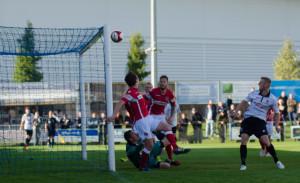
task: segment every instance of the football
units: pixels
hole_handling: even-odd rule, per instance
[[[111,37],[112,41],[117,43],[121,41],[122,41],[123,37],[123,33],[119,31],[114,31],[113,33],[112,31]]]

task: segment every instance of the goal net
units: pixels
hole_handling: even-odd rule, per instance
[[[111,108],[111,101],[107,101],[106,93],[107,87],[110,83],[105,84],[109,75],[105,74],[105,63],[110,62],[110,47],[108,39],[109,27],[79,29],[33,28],[29,21],[27,28],[5,27],[0,27],[0,160],[0,175],[15,174],[21,174],[27,172],[56,172],[79,171],[88,171],[102,169],[108,169],[108,126],[105,119],[108,112],[107,107]]]

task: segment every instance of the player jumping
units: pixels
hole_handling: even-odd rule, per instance
[[[186,153],[190,151],[190,149],[185,149],[178,147],[176,143],[175,138],[171,130],[171,126],[161,121],[153,119],[149,114],[146,108],[145,101],[143,97],[139,92],[138,88],[139,84],[139,79],[135,73],[130,72],[125,76],[125,81],[130,88],[128,89],[126,93],[119,102],[116,106],[112,115],[113,116],[107,117],[108,121],[113,122],[115,118],[121,107],[125,104],[126,109],[130,114],[134,132],[138,134],[140,138],[144,141],[144,147],[142,151],[142,155],[140,169],[142,171],[149,171],[148,167],[146,167],[146,163],[153,147],[153,140],[154,136],[151,131],[164,131],[168,140],[173,147],[175,154],[179,154]]]
[[[175,107],[176,109],[175,102],[175,97],[172,91],[168,89],[168,77],[165,75],[161,75],[160,80],[159,87],[157,88],[152,89],[146,96],[150,99],[151,99],[151,104],[148,109],[150,114],[154,119],[165,122],[166,123],[171,125],[173,122],[173,116],[175,116]],[[170,116],[166,121],[165,110],[165,106],[169,103],[171,104],[171,109]],[[171,161],[173,160],[172,155],[172,149],[171,145],[166,146],[166,148],[169,160]],[[166,131],[164,135],[168,135],[168,133],[174,133],[171,131]]]

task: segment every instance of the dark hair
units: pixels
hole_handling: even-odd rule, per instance
[[[162,75],[161,77],[160,75],[160,79],[165,78],[168,82],[168,77],[166,75]]]
[[[125,81],[129,87],[131,87],[135,85],[136,83],[136,79],[138,78],[136,74],[134,72],[130,71],[130,73],[129,71],[125,77]]]
[[[270,86],[271,84],[271,79],[267,77],[261,77],[261,79],[264,79]]]
[[[124,139],[129,143],[127,144],[134,145],[132,144],[131,144],[130,140],[128,139],[130,139],[132,130],[129,130],[124,133]]]

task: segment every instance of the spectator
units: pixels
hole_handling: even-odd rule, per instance
[[[106,146],[107,142],[107,130],[106,117],[105,113],[102,112],[99,119],[100,125],[98,129],[99,133],[99,143],[103,142],[103,137],[104,139],[104,143]]]
[[[280,137],[281,141],[285,141],[285,130],[286,122],[285,124],[286,120],[286,115],[285,111],[287,111],[285,106],[282,104],[284,103],[283,99],[279,99],[278,101],[278,105],[280,117],[280,123],[279,121],[280,129]]]
[[[235,108],[234,104],[231,104],[230,107],[230,109],[228,113],[229,122],[228,126],[229,130],[229,139],[232,140],[232,135],[231,128],[234,124],[234,120]]]
[[[34,126],[35,138],[35,142],[34,144],[35,146],[39,145],[39,140],[41,135],[41,131],[42,119],[39,115],[39,112],[35,112],[34,121]]]
[[[193,143],[193,142],[198,143],[202,143],[202,125],[203,119],[200,113],[198,112],[196,112],[195,108],[192,108],[192,122],[191,122],[193,126],[194,134],[190,142]]]
[[[80,111],[78,112],[77,123],[76,128],[79,129],[81,129],[81,112]]]
[[[289,120],[291,123],[291,125],[293,125],[294,119],[294,117],[296,113],[296,109],[297,103],[295,99],[294,100],[293,95],[291,92],[289,95],[289,99],[287,101],[287,108],[289,119]]]
[[[299,107],[296,115],[295,116],[295,126],[299,126],[300,122],[300,107]],[[299,104],[300,104],[300,103],[299,102]]]
[[[217,107],[217,114],[220,114],[222,110],[223,111],[225,112],[225,107],[222,101],[219,101],[219,103]]]
[[[284,110],[282,112],[283,117],[282,115],[282,117],[284,121],[286,121],[287,109],[287,101],[288,99],[286,95],[285,96],[285,91],[282,91],[281,96],[278,97],[278,104],[280,99],[281,101],[282,99],[282,105],[284,106]]]
[[[228,119],[226,115],[225,116],[225,111],[221,111],[217,118],[217,125],[219,130],[219,134],[221,143],[225,143],[226,135],[226,123],[228,123]]]
[[[91,115],[91,117],[88,121],[88,126],[87,124],[88,128],[94,129],[92,128],[97,128],[97,127],[99,124],[99,119],[98,119],[96,114],[94,111]]]
[[[64,114],[62,117],[61,121],[60,119],[61,129],[69,129],[71,125],[71,121],[72,120],[68,119],[67,114]]]
[[[182,143],[186,143],[187,141],[187,132],[189,120],[188,117],[187,119],[184,113],[181,113],[181,115],[182,123],[180,124],[179,137]]]
[[[125,117],[124,120],[125,122],[124,123],[126,126],[126,128],[132,128],[131,120],[129,112],[127,112]]]
[[[226,101],[226,110],[229,112],[231,104],[232,104],[232,101],[231,96],[232,98],[231,94],[228,94],[228,97]]]
[[[211,139],[213,139],[215,120],[214,119],[214,112],[212,108],[212,105],[210,104],[208,104],[206,110],[205,118],[206,120],[206,133],[205,137],[208,138],[209,134],[210,134]]]
[[[124,120],[122,115],[118,112],[115,119],[114,127],[115,129],[119,129],[122,128],[122,127]]]
[[[61,120],[63,116],[63,114],[61,110],[59,109],[58,108],[56,116],[58,119],[56,120],[60,121],[61,121]]]

